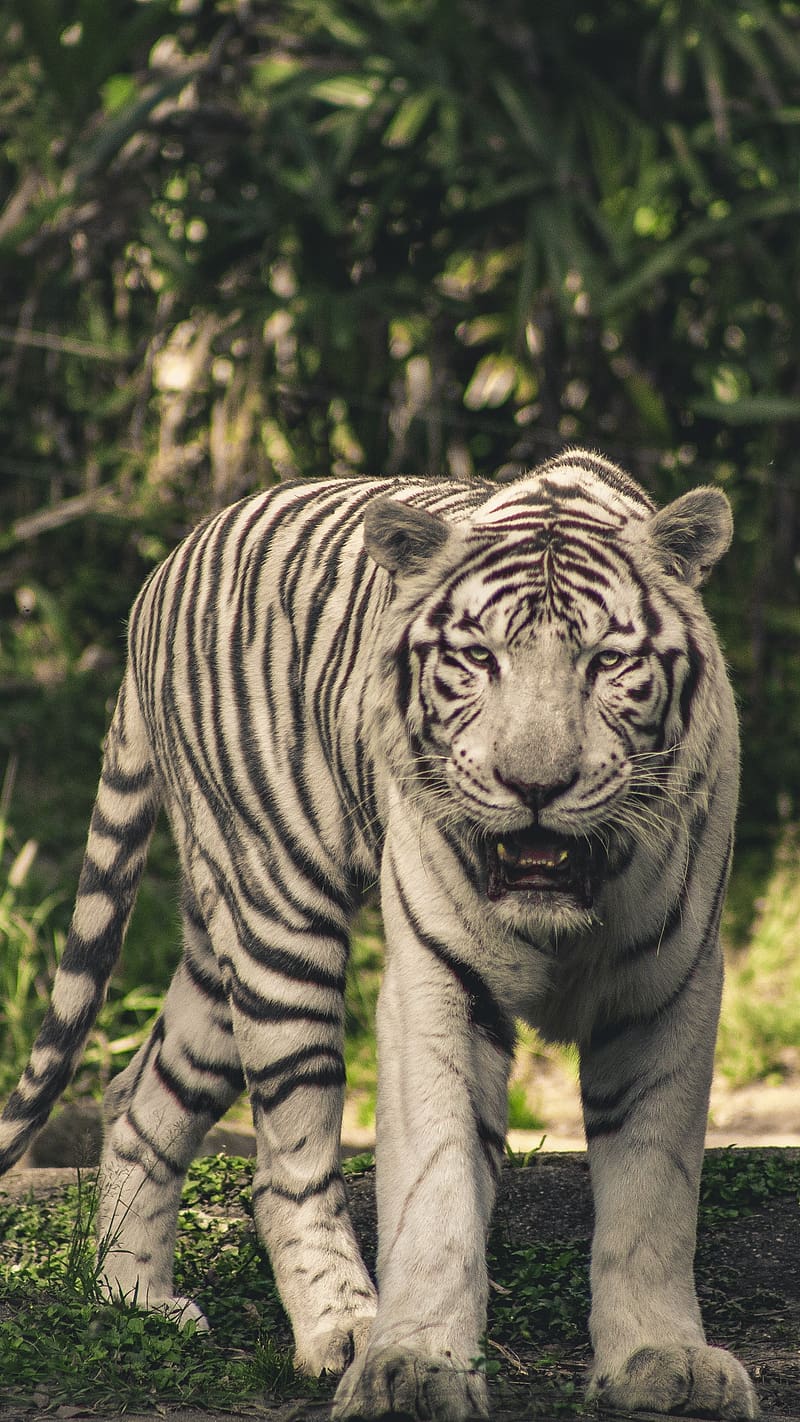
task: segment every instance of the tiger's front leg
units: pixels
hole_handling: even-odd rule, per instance
[[[454,940],[447,912],[436,900],[436,889],[416,857],[414,881],[402,883],[390,851],[386,851],[382,889],[388,960],[377,1013],[379,1068],[377,1132],[378,1260],[379,1306],[366,1352],[352,1364],[339,1386],[333,1411],[334,1418],[378,1418],[400,1416],[448,1422],[488,1415],[485,1381],[475,1366],[485,1329],[487,1296],[486,1237],[504,1145],[507,1081],[513,1032],[476,970],[464,961],[464,929]]]
[[[592,1256],[592,1307],[590,1323],[595,1358],[588,1395],[613,1408],[699,1414],[728,1419],[756,1417],[758,1408],[753,1387],[743,1367],[729,1352],[706,1344],[693,1278],[697,1209],[721,980],[720,948],[715,942],[703,944],[666,1005],[649,1019],[623,1019],[597,1028],[581,1059],[581,1083],[596,1219]]]

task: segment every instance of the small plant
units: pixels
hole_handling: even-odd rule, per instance
[[[367,1174],[375,1169],[375,1154],[370,1150],[345,1158],[342,1163],[342,1172],[346,1175],[353,1176]]]
[[[738,1220],[761,1206],[769,1199],[782,1194],[797,1195],[800,1190],[800,1163],[779,1150],[769,1153],[762,1150],[752,1152],[730,1149],[705,1155],[700,1194],[699,1228],[703,1231]]]
[[[580,1240],[535,1241],[522,1248],[510,1247],[494,1230],[490,1243],[489,1266],[491,1278],[498,1276],[503,1279],[503,1289],[493,1289],[490,1294],[490,1336],[498,1332],[513,1348],[518,1340],[550,1339],[554,1337],[571,1341],[585,1338],[589,1308],[588,1244]]]
[[[506,1163],[515,1168],[523,1168],[531,1165],[536,1157],[541,1151],[544,1145],[546,1138],[546,1133],[541,1136],[537,1144],[527,1151],[521,1152],[515,1152],[506,1141]]]

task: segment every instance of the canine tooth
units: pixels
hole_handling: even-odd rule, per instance
[[[505,845],[502,841],[498,841],[497,850],[498,857],[502,862],[508,859],[508,853]]]
[[[562,864],[568,860],[569,856],[569,852],[565,849],[560,852],[558,859],[558,863]]]

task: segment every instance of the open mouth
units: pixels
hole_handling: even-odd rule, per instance
[[[506,833],[489,845],[487,893],[490,900],[497,900],[508,894],[526,892],[541,895],[561,895],[571,899],[582,907],[591,908],[596,890],[599,868],[589,842],[532,826]]]

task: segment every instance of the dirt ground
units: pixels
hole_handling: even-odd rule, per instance
[[[698,1289],[709,1341],[732,1349],[750,1371],[756,1386],[764,1419],[800,1422],[800,1207],[796,1192],[776,1197],[726,1226],[700,1233],[696,1268]],[[520,1249],[542,1239],[589,1242],[592,1226],[592,1208],[586,1155],[541,1153],[529,1168],[507,1168],[502,1178],[495,1215],[496,1229],[513,1231],[514,1245]],[[559,1349],[558,1339],[541,1339],[531,1343],[518,1342],[502,1356],[503,1366],[492,1389],[493,1422],[520,1422],[524,1418],[548,1420],[568,1415],[566,1403],[573,1384],[576,1397],[581,1397],[590,1356],[588,1344]],[[366,1252],[372,1249],[375,1226],[371,1179],[356,1179],[351,1186],[353,1212]],[[771,1151],[741,1151],[743,1170],[768,1162]]]

